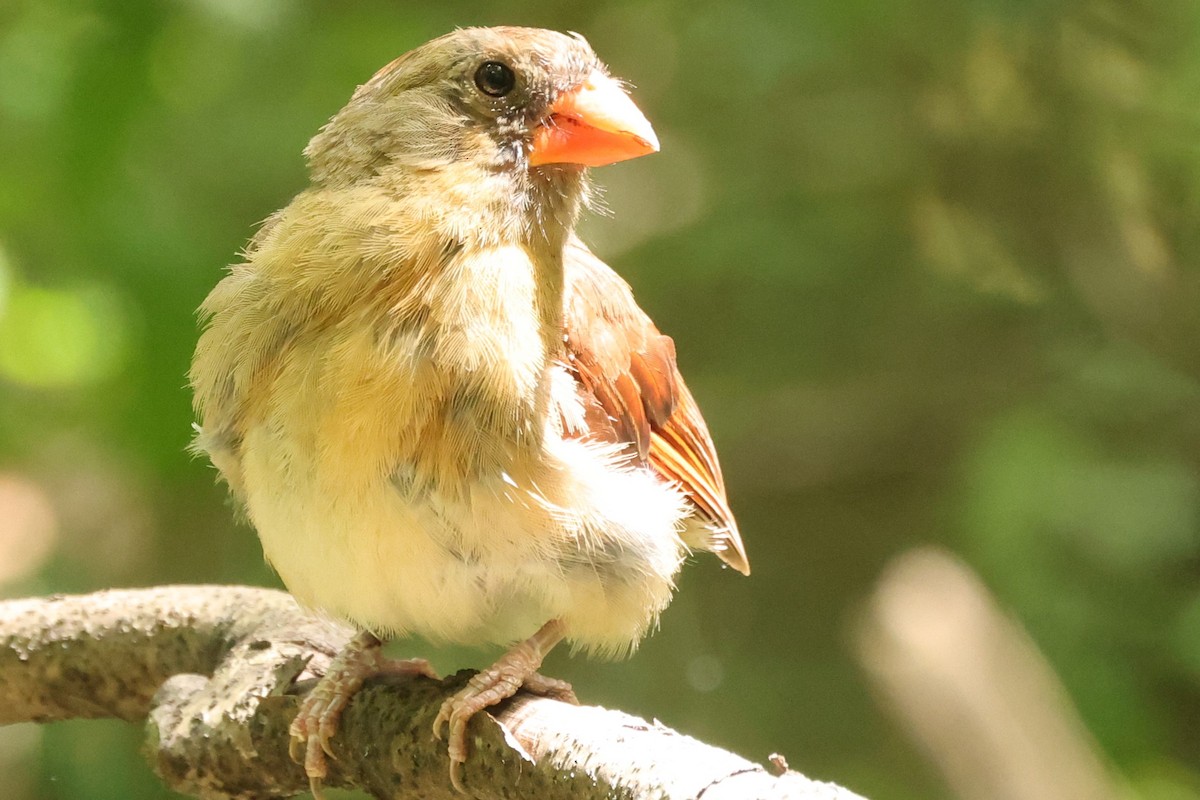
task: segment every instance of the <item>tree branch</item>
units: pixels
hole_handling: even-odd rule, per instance
[[[157,772],[172,790],[207,798],[263,798],[295,795],[308,790],[303,770],[289,759],[287,728],[298,707],[297,694],[306,691],[354,630],[301,610],[287,593],[242,587],[178,586],[0,602],[0,723],[114,717],[129,721],[147,719],[147,752]],[[851,792],[789,771],[775,776],[761,766],[668,729],[619,712],[521,695],[471,722],[471,755],[462,773],[466,788],[476,798],[652,798],[862,800]],[[442,702],[470,677],[465,671],[440,682],[421,678],[370,681],[349,704],[335,740],[328,785],[360,788],[378,797],[460,799],[450,786],[445,746],[431,737],[432,723]]]

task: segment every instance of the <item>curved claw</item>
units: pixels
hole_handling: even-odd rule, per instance
[[[448,725],[450,717],[447,711],[447,703],[443,703],[433,724],[433,735],[436,740],[443,741],[442,729]]]
[[[294,763],[303,763],[304,759],[304,753],[303,748],[306,741],[304,737],[298,737],[294,730],[294,722],[291,730],[289,728],[289,756]]]
[[[450,780],[453,788],[461,794],[466,794],[466,790],[461,781],[461,766],[465,761],[465,756],[460,760],[456,760],[452,758],[450,763],[449,774]]]
[[[504,670],[513,665],[498,663],[492,667],[472,677],[465,687],[442,704],[432,726],[434,738],[441,741],[445,729],[450,763],[450,780],[456,790],[466,793],[461,781],[461,767],[465,762],[468,751],[466,738],[470,719],[477,713],[510,697],[523,688],[533,693],[574,704],[579,704],[570,683],[533,672],[523,677],[515,677]]]
[[[330,664],[326,673],[303,700],[299,711],[289,727],[289,754],[293,760],[303,765],[315,798],[321,800],[321,788],[328,773],[328,760],[337,760],[331,743],[338,730],[341,714],[367,678],[381,674],[420,675],[437,679],[437,675],[425,659],[399,660],[384,659],[381,652],[381,641],[371,633],[360,633],[349,642]]]
[[[536,693],[577,702],[573,691],[568,683],[540,675],[537,671],[544,657],[565,635],[566,625],[560,620],[551,620],[529,639],[516,645],[487,669],[472,676],[465,687],[443,703],[433,723],[433,736],[440,741],[445,727],[450,768],[449,772],[452,785],[460,792],[466,793],[461,781],[461,765],[465,763],[468,750],[466,739],[468,723],[475,714],[512,696],[524,686]]]

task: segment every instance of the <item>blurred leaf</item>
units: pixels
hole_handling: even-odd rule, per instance
[[[14,289],[0,320],[0,377],[32,387],[47,388],[78,386],[110,377],[122,366],[128,344],[126,323],[119,298],[107,287],[93,286],[69,290],[55,290],[18,285]]]

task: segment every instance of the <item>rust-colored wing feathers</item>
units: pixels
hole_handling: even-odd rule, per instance
[[[659,335],[656,340],[652,340],[646,350],[631,353],[629,374],[641,389],[641,400],[653,425],[664,426],[676,408],[678,388],[682,383],[676,379],[677,370],[674,343],[669,336]]]
[[[714,552],[730,566],[748,575],[749,566],[737,527],[727,502],[724,484],[711,437],[691,395],[677,369],[673,340],[660,333],[634,300],[627,283],[575,239],[566,248],[564,271],[564,329],[569,365],[579,384],[579,395],[584,404],[589,437],[630,446],[630,452],[667,480],[679,485],[705,524],[688,538],[692,546]]]

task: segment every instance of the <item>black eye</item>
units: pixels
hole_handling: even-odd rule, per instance
[[[475,74],[474,81],[479,90],[492,97],[503,97],[514,89],[516,81],[516,77],[512,69],[503,63],[496,61],[488,61],[480,65]]]

